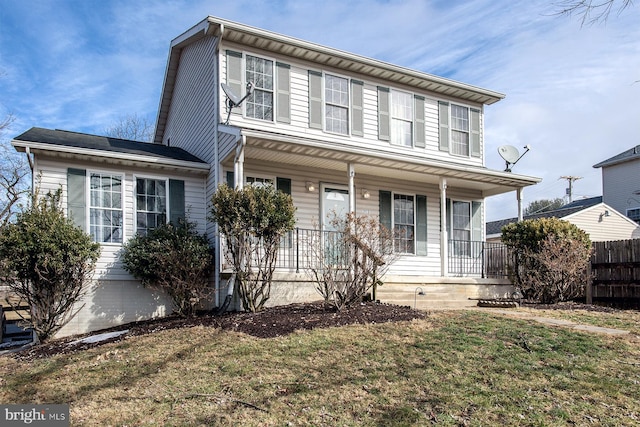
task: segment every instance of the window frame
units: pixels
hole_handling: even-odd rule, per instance
[[[391,194],[391,200],[392,204],[391,209],[391,223],[394,243],[393,248],[394,252],[403,255],[416,255],[417,245],[416,237],[417,223],[416,201],[417,195],[413,194],[396,192],[392,191]],[[411,198],[412,202],[412,224],[410,225],[413,229],[412,244],[412,252],[398,251],[398,241],[396,225],[396,196]],[[401,225],[408,226],[409,224],[402,223]],[[403,237],[403,241],[407,241],[407,239]],[[403,249],[407,245],[403,244]]]
[[[125,174],[123,173],[106,170],[96,169],[86,169],[86,187],[85,191],[86,203],[85,213],[87,220],[86,226],[87,232],[91,237],[92,241],[107,246],[120,246],[125,242],[126,221],[125,214],[126,188]],[[93,175],[98,175],[102,178],[103,176],[120,177],[120,209],[97,207],[93,206],[91,180]],[[92,209],[109,210],[112,212],[117,211],[121,212],[121,222],[120,226],[121,232],[120,241],[99,241],[92,231]],[[97,223],[95,226],[98,227]]]
[[[275,123],[276,119],[277,86],[276,66],[276,62],[275,58],[259,55],[252,52],[244,51],[242,53],[242,86],[246,91],[246,86],[249,81],[247,78],[247,65],[249,56],[265,61],[271,61],[271,74],[272,82],[270,90],[254,86],[252,94],[243,102],[242,109],[243,117],[247,119],[270,123]],[[248,115],[247,108],[249,104],[255,95],[256,90],[263,92],[270,92],[272,100],[271,111],[271,119],[267,119]],[[247,92],[237,95],[242,97]]]
[[[637,223],[640,223],[640,206],[636,206],[638,207],[631,208],[627,208],[625,213],[626,217],[633,221]],[[635,216],[630,216],[630,211],[637,211],[637,215]]]
[[[158,181],[164,181],[165,185],[165,220],[164,225],[170,222],[171,215],[170,208],[170,179],[167,177],[148,175],[133,175],[133,186],[132,190],[133,204],[133,224],[134,234],[140,233],[140,230],[138,226],[138,215],[139,211],[138,206],[138,194],[137,190],[138,186],[138,179]],[[152,229],[145,227],[145,234]],[[154,212],[145,210],[144,213],[156,213]]]
[[[467,158],[471,157],[471,107],[455,103],[450,103],[449,108],[449,119],[450,127],[449,131],[450,135],[450,147],[449,151],[451,155]],[[466,135],[466,153],[459,153],[453,148],[457,145],[463,145],[456,142],[453,135],[457,133]],[[466,118],[454,118],[453,112],[455,107],[463,110],[466,112]],[[466,129],[457,128],[453,125],[460,120],[466,120]]]
[[[350,78],[343,75],[332,73],[322,72],[322,112],[323,130],[327,133],[344,136],[351,136],[352,104],[351,82]],[[327,80],[328,76],[345,81],[346,87],[346,92],[347,98],[346,105],[341,105],[327,100]],[[328,106],[345,109],[347,113],[346,116],[346,121],[345,125],[346,131],[345,133],[329,129],[327,125],[328,124],[327,109]]]
[[[261,175],[245,175],[244,182],[245,186],[264,186],[266,183],[274,187],[277,187],[276,181],[276,177],[274,176]],[[250,180],[254,180],[251,183]]]

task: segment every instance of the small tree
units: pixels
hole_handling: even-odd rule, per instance
[[[329,221],[334,231],[311,234],[309,258],[307,271],[316,283],[316,289],[327,303],[339,310],[362,300],[367,292],[382,284],[381,279],[395,256],[393,250],[393,234],[378,222],[377,218],[364,215],[359,217],[354,213],[350,213],[344,217],[335,216]]]
[[[502,241],[513,250],[514,265],[510,273],[511,279],[522,291],[525,298],[539,301],[543,303],[552,303],[581,296],[587,276],[587,269],[591,252],[591,241],[586,233],[573,224],[556,218],[543,218],[510,224],[502,228]]]
[[[524,211],[524,215],[528,215],[545,212],[551,211],[559,208],[565,204],[564,199],[560,198],[553,199],[542,199],[530,202]]]
[[[179,316],[190,316],[195,314],[198,304],[203,300],[209,297],[212,291],[208,281],[213,269],[213,254],[206,236],[198,234],[194,223],[184,220],[177,226],[166,224],[152,230],[145,235],[139,234],[135,236],[124,245],[122,259],[124,268],[136,278],[140,280],[143,286],[164,290],[170,297]]]
[[[30,206],[23,213],[18,213],[15,223],[6,224],[0,231],[0,259],[2,263],[0,270],[1,280],[14,292],[28,303],[31,308],[31,321],[40,340],[44,341],[52,336],[73,318],[82,307],[74,309],[74,305],[84,293],[92,274],[100,252],[100,245],[93,242],[90,236],[65,216],[60,204],[61,190],[41,198],[36,193],[33,197]]]
[[[219,232],[226,238],[226,251],[225,255],[231,264],[235,275],[234,291],[239,295],[245,310],[253,312],[260,311],[270,297],[271,283],[275,266],[278,247],[282,239],[295,226],[295,210],[291,196],[280,191],[269,185],[263,186],[248,186],[241,190],[236,190],[222,184],[212,198],[210,218],[218,224]]]

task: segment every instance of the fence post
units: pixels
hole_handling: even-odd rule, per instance
[[[588,265],[588,271],[586,287],[585,291],[586,297],[586,304],[590,304],[589,305],[593,303],[593,286],[592,267],[593,258],[592,256],[592,261]]]

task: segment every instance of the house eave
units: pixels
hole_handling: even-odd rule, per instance
[[[11,143],[17,151],[22,152],[29,148],[30,153],[37,154],[42,153],[57,156],[70,157],[80,159],[100,160],[106,162],[111,162],[148,165],[150,166],[188,170],[200,174],[208,174],[210,167],[208,164],[174,159],[169,159],[156,156],[121,153],[111,151],[68,146],[45,143],[31,142],[13,139]]]

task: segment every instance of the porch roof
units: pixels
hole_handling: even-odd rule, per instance
[[[447,178],[447,186],[480,191],[484,197],[501,194],[538,183],[540,178],[493,170],[486,168],[412,156],[404,153],[385,151],[369,147],[355,147],[344,142],[319,140],[273,133],[245,128],[241,132],[246,137],[245,158],[280,164],[291,164],[302,167],[326,169],[346,172],[348,163],[355,164],[357,174],[385,177],[438,185],[440,177]]]

